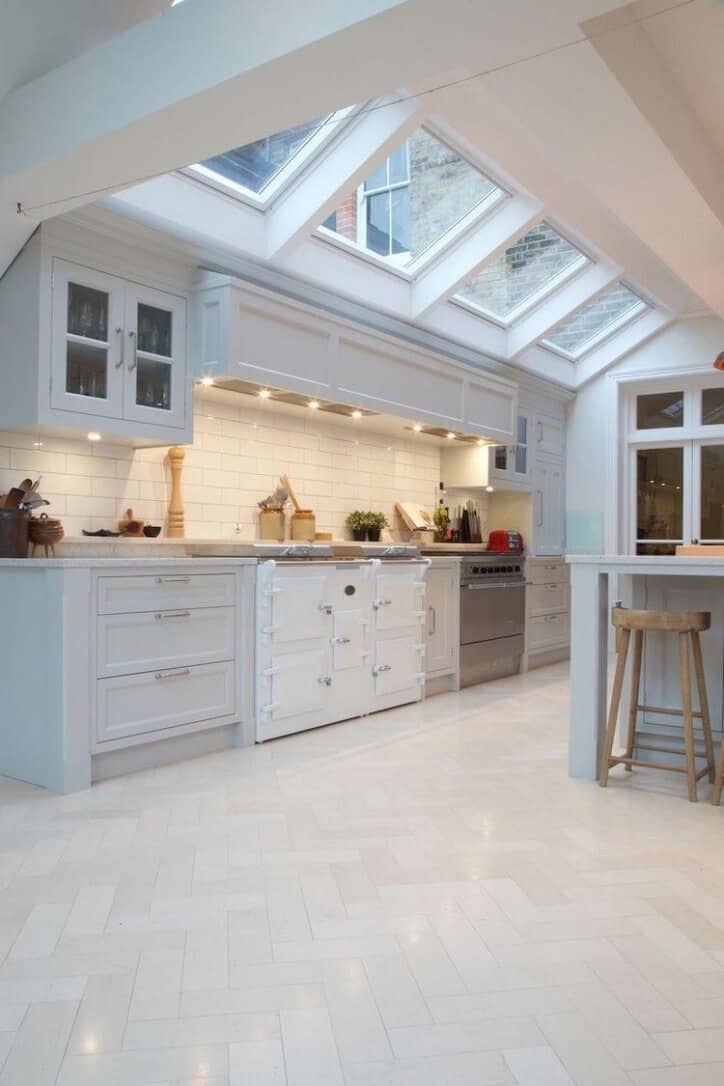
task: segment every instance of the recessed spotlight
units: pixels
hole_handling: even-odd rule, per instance
[[[38,448],[43,446],[45,442],[41,441],[34,441],[33,443],[33,447]]]
[[[418,432],[418,433],[422,431],[422,425],[420,424],[414,424],[412,428],[414,432]]]
[[[495,487],[491,485],[489,485],[485,487],[485,491],[488,493],[492,493],[495,491]]]
[[[309,401],[308,406],[310,409],[315,410],[319,409],[320,405],[320,403],[316,400],[313,400]]]
[[[456,436],[457,435],[453,432],[448,432],[446,437],[450,440],[454,440]]]
[[[362,417],[362,412],[359,410],[356,410],[352,411],[351,416],[354,419],[361,419]]]
[[[102,434],[98,432],[89,432],[87,435],[87,439],[92,442],[98,442],[102,440]]]
[[[200,383],[204,386],[208,387],[213,385],[214,381],[213,377],[207,375],[200,378]]]
[[[477,444],[479,447],[483,447],[487,444],[486,443],[483,439],[478,439]]]
[[[258,394],[260,398],[264,399],[268,399],[271,397],[271,393],[269,389],[264,388],[260,389]]]

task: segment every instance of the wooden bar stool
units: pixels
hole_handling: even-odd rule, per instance
[[[617,660],[605,739],[600,763],[599,784],[605,788],[611,766],[623,764],[629,772],[633,765],[683,773],[687,775],[689,801],[697,802],[697,782],[704,776],[715,782],[715,765],[710,718],[699,633],[710,628],[711,616],[708,612],[673,612],[657,610],[630,610],[618,606],[613,608],[612,619],[616,632]],[[683,709],[679,710],[639,704],[640,684],[645,631],[653,631],[678,634]],[[639,710],[683,717],[684,733],[684,749],[673,750],[669,747],[637,741],[637,719]],[[633,669],[626,748],[624,755],[614,756],[612,752],[621,700],[629,646],[632,631],[634,635]],[[684,756],[684,767],[635,758],[635,752],[642,750]],[[697,773],[694,725],[694,717],[701,720],[706,767]],[[693,711],[689,649],[691,643],[700,709]]]
[[[712,786],[711,799],[712,804],[716,805],[720,805],[721,799],[722,789],[724,785],[724,739],[722,739],[720,747],[718,767],[715,772],[714,781]]]

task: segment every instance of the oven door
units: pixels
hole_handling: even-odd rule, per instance
[[[508,584],[479,582],[461,585],[461,646],[496,639],[523,635],[525,622],[525,584]]]

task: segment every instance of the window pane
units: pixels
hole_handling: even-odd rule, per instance
[[[388,256],[390,252],[389,221],[389,193],[382,193],[371,196],[366,199],[367,211],[367,240],[369,249],[384,256]]]
[[[395,218],[392,231],[396,241],[384,249],[380,246],[378,233],[360,242],[369,250],[382,255],[396,255],[395,264],[400,267],[413,261],[434,244],[483,201],[501,190],[478,169],[446,144],[424,129],[420,129],[403,144],[372,174],[363,183],[364,193],[370,193],[363,202],[368,203],[385,188],[392,186],[395,192],[407,192],[406,205]],[[364,214],[367,223],[379,228],[378,211],[368,209]],[[339,229],[340,222],[348,223],[349,215],[337,216],[339,232],[348,237],[353,235],[346,229]],[[349,194],[336,210],[349,206],[353,194]],[[405,253],[409,254],[406,261],[399,256]]]
[[[409,250],[409,225],[409,187],[391,191],[391,253],[402,253]]]
[[[612,326],[623,320],[627,315],[632,316],[646,305],[641,298],[623,284],[619,283],[610,288],[568,320],[564,321],[557,329],[542,342],[565,351],[575,357],[582,355],[590,343]]]
[[[701,517],[700,538],[704,540],[724,540],[724,446],[701,446]]]
[[[637,451],[637,541],[649,540],[683,542],[683,448],[657,448]]]
[[[499,257],[482,268],[475,277],[462,287],[457,296],[477,305],[501,319],[506,319],[508,315],[545,290],[547,283],[554,281],[568,269],[582,262],[583,254],[544,221],[520,238]]]
[[[681,427],[684,423],[684,396],[683,391],[639,395],[636,399],[637,413],[637,429],[653,429],[675,427]]]
[[[301,149],[326,121],[328,117],[321,117],[304,124],[298,125],[245,145],[233,149],[204,161],[201,165],[258,195],[269,182]]]
[[[724,386],[719,386],[721,387],[702,390],[702,425],[724,425]]]

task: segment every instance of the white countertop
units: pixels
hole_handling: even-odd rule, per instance
[[[48,569],[102,567],[103,568],[138,567],[140,571],[151,566],[168,568],[191,567],[197,568],[202,565],[257,564],[257,558],[252,556],[229,556],[225,557],[205,556],[192,557],[187,555],[150,557],[146,555],[137,557],[105,556],[42,558],[0,558],[0,571],[4,568],[16,568],[30,571],[41,568]]]
[[[670,557],[626,555],[582,555],[573,554],[566,556],[566,561],[573,566],[595,566],[602,570],[610,570],[617,573],[648,576],[705,576],[724,577],[724,558],[713,556],[674,556]]]

